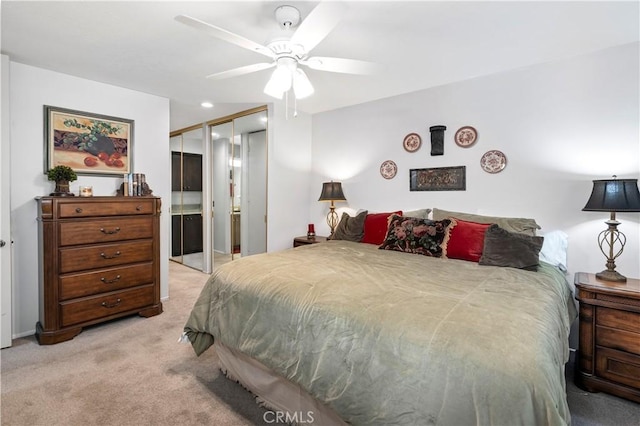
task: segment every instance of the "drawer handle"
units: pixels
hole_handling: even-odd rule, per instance
[[[142,210],[142,206],[138,205],[137,207],[136,205],[136,211],[140,211]]]
[[[108,280],[103,277],[101,279],[102,282],[106,284],[110,284],[115,282],[119,280],[121,277],[122,276],[118,275],[113,279]]]
[[[76,214],[77,213],[82,213],[83,211],[83,209],[78,207],[75,209]]]
[[[112,308],[116,307],[121,304],[121,300],[122,299],[118,298],[115,303],[111,304],[107,303],[106,301],[101,304],[104,307],[108,308]]]
[[[113,259],[119,256],[121,253],[120,251],[116,251],[114,255],[112,256],[110,256],[106,255],[103,251],[100,255],[102,258],[107,259]]]
[[[118,233],[121,229],[118,227],[117,227],[113,230],[105,230],[104,228],[100,228],[100,232],[104,233],[105,234],[114,234]]]

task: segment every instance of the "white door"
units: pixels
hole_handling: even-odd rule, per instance
[[[9,116],[9,60],[6,55],[2,55],[0,77],[1,82],[0,123],[1,134],[0,151],[0,295],[1,305],[0,328],[0,347],[4,348],[12,345],[12,310],[11,255],[10,214],[10,188],[9,184],[10,174],[10,134],[9,127],[10,123]]]

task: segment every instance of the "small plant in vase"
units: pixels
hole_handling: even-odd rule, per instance
[[[68,166],[58,165],[49,170],[47,173],[48,180],[55,181],[56,185],[54,192],[49,195],[54,196],[73,196],[74,194],[69,191],[69,183],[73,181],[77,180],[77,175],[75,171]]]

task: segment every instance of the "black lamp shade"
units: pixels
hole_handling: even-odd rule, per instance
[[[345,197],[342,190],[341,182],[336,182],[330,181],[332,182],[327,182],[323,183],[322,191],[318,201],[346,201]]]
[[[637,183],[637,179],[609,179],[607,180],[594,180],[592,193],[586,205],[582,210],[587,211],[626,212],[640,212],[640,194]]]

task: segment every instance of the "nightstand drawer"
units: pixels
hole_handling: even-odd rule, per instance
[[[595,344],[602,347],[611,348],[639,355],[640,355],[640,334],[624,330],[622,330],[596,325],[596,331]]]
[[[612,328],[629,331],[636,332],[636,333],[640,332],[640,314],[633,312],[619,310],[602,307],[597,307],[596,324]]]
[[[632,387],[637,387],[640,375],[640,358],[623,352],[605,348],[598,348],[596,359],[596,374],[600,377],[610,380]]]

